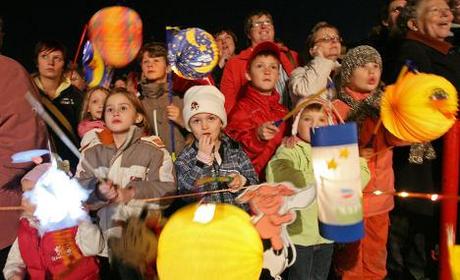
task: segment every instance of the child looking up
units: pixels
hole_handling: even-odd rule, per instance
[[[342,250],[337,252],[338,269],[344,279],[384,279],[386,275],[386,264],[387,252],[386,247],[389,225],[389,213],[394,207],[393,195],[375,195],[371,192],[378,190],[384,192],[394,192],[394,175],[392,167],[392,154],[391,146],[405,144],[391,135],[380,123],[380,101],[382,93],[382,86],[380,79],[382,68],[382,61],[380,55],[374,48],[364,45],[351,49],[345,56],[342,62],[341,77],[341,87],[338,93],[338,100],[334,100],[335,107],[344,120],[357,122],[359,129],[359,141],[360,155],[366,159],[371,173],[371,178],[363,192],[364,238],[357,242],[347,244]]]
[[[110,91],[103,87],[98,86],[91,89],[87,92],[84,99],[80,118],[80,122],[78,126],[78,133],[81,138],[89,131],[95,129],[102,129],[106,126],[102,120],[103,107],[105,101]]]
[[[111,237],[119,237],[119,227],[115,227],[114,221],[125,221],[132,216],[139,216],[144,203],[138,199],[159,197],[174,193],[176,189],[173,164],[170,156],[159,138],[154,136],[144,138],[147,125],[144,109],[137,98],[132,94],[122,89],[116,89],[110,93],[105,102],[104,109],[104,120],[108,129],[98,134],[100,142],[83,151],[82,157],[96,170],[98,177],[84,165],[80,162],[77,176],[81,184],[88,189],[92,190],[92,194],[88,202],[91,205],[95,203],[106,202],[105,206],[97,212],[100,226],[106,236]],[[102,177],[108,179],[101,183],[97,183]],[[152,207],[158,209],[158,205],[148,204]],[[102,256],[107,256],[106,250]]]
[[[296,188],[307,188],[316,186],[315,177],[313,171],[312,152],[312,148],[310,144],[310,129],[332,124],[334,117],[326,100],[319,98],[313,98],[305,106],[297,115],[293,124],[292,131],[292,136],[297,136],[299,140],[296,143],[294,147],[290,148],[283,144],[278,149],[275,155],[268,164],[266,170],[266,177],[268,182],[281,182],[285,181],[292,182]],[[318,223],[318,210],[316,201],[308,207],[299,210],[295,221],[287,226],[289,235],[295,246],[297,254],[296,261],[289,269],[288,279],[327,279],[333,251],[332,241],[325,239],[320,236]],[[364,186],[369,180],[370,174],[364,159],[361,160],[361,180]],[[300,104],[304,100],[298,100]]]
[[[224,106],[225,97],[215,86],[193,86],[185,93],[183,116],[186,129],[192,132],[194,137],[193,142],[184,149],[175,162],[178,178],[178,188],[180,192],[205,191],[229,188],[233,191],[207,195],[203,198],[208,202],[219,202],[239,205],[235,200],[243,186],[257,184],[258,180],[251,162],[238,143],[228,137],[223,131],[227,123],[227,118]],[[196,186],[197,180],[203,177],[215,178],[229,176],[232,180],[226,184],[222,182],[213,182]]]
[[[278,46],[271,42],[264,42],[257,45],[253,51],[247,65],[247,77],[249,83],[242,98],[237,103],[229,115],[229,123],[226,131],[229,136],[240,143],[251,160],[261,180],[264,176],[264,168],[281,142],[285,132],[286,126],[284,122],[278,127],[273,123],[287,114],[287,110],[283,105],[279,104],[279,94],[275,88],[279,75],[280,51]]]

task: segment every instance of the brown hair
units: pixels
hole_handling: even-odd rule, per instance
[[[271,14],[266,10],[256,10],[258,11],[254,11],[248,14],[245,20],[245,22],[244,31],[247,36],[249,36],[250,30],[253,24],[252,19],[254,16],[260,17],[265,15],[266,16],[273,22],[273,18]]]
[[[340,33],[337,27],[325,21],[321,21],[317,23],[316,23],[310,31],[309,35],[308,35],[305,43],[306,49],[306,58],[305,62],[307,63],[313,59],[313,58],[310,53],[310,49],[314,47],[315,43],[315,39],[316,33],[320,30],[324,28],[328,28],[336,30],[337,33],[340,37]]]
[[[166,61],[166,63],[168,63],[167,56],[167,48],[165,44],[160,42],[152,42],[144,45],[143,46],[139,52],[137,58],[139,65],[140,63],[141,65],[144,54],[147,53],[148,55],[149,56],[153,58],[158,57],[164,57]]]
[[[36,44],[34,54],[34,59],[35,63],[38,63],[38,55],[43,51],[58,51],[62,52],[64,61],[64,63],[67,59],[67,52],[66,48],[63,44],[58,41],[54,40],[49,40],[47,41],[41,41]]]
[[[144,107],[138,98],[133,94],[127,91],[126,89],[122,88],[114,88],[109,94],[104,104],[104,113],[105,111],[108,99],[112,96],[119,94],[125,96],[133,106],[138,114],[142,115],[143,119],[141,123],[136,123],[136,126],[143,128],[146,133],[151,134],[151,128],[150,124],[147,119],[146,111],[145,111]]]
[[[108,96],[110,92],[109,90],[105,88],[100,86],[96,86],[88,90],[84,96],[84,98],[81,109],[80,118],[81,121],[86,120],[90,120],[91,118],[91,116],[89,112],[88,111],[89,101],[92,94],[97,91],[103,91]]]

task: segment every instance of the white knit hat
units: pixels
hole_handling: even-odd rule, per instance
[[[291,132],[293,136],[296,136],[298,132],[298,126],[300,119],[301,115],[306,107],[309,105],[314,104],[318,104],[322,106],[324,111],[326,114],[329,126],[335,124],[336,120],[336,115],[329,100],[319,97],[311,98],[307,97],[302,99],[297,102],[297,106],[301,105],[303,107],[296,115],[293,122]]]
[[[213,114],[219,117],[223,124],[223,129],[227,124],[227,117],[226,112],[224,107],[225,99],[224,95],[214,86],[207,85],[200,86],[194,86],[188,89],[185,94],[184,99],[183,116],[185,127],[188,131],[192,131],[189,125],[190,118],[197,114],[202,113],[208,113]]]

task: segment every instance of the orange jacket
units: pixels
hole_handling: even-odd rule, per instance
[[[371,173],[371,179],[363,191],[363,208],[365,217],[373,216],[388,212],[394,207],[394,200],[392,195],[376,195],[371,193],[376,190],[385,192],[394,192],[394,174],[392,166],[392,159],[393,153],[390,147],[399,143],[379,122],[378,118],[368,118],[358,124],[359,128],[359,148],[365,147],[371,140],[375,155],[368,161],[368,166]],[[332,103],[341,117],[346,120],[351,109],[347,104],[340,100],[336,100]],[[367,97],[370,93],[356,93],[348,91],[349,95],[356,100],[361,100]],[[379,126],[376,134],[372,140],[372,134],[378,124]]]

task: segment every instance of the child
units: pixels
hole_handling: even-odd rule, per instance
[[[243,186],[257,184],[258,180],[251,162],[238,143],[229,138],[223,131],[227,123],[227,118],[224,106],[225,97],[215,86],[193,86],[185,93],[183,116],[186,129],[192,132],[194,138],[193,142],[184,149],[175,162],[178,178],[178,188],[180,192],[216,190],[229,188],[233,191],[205,195],[203,199],[207,202],[217,202],[233,204],[240,206],[235,200]],[[231,180],[227,185],[222,182],[213,182],[197,186],[197,180],[204,177],[222,177],[229,176]]]
[[[313,169],[310,140],[310,128],[313,128],[332,124],[334,117],[326,101],[321,98],[313,98],[297,115],[293,124],[292,131],[292,135],[300,138],[294,147],[290,148],[283,144],[278,149],[275,155],[267,165],[266,174],[267,182],[280,182],[287,181],[291,182],[298,188],[312,187],[316,184]],[[289,269],[288,279],[327,279],[333,251],[332,241],[322,238],[319,233],[318,222],[318,211],[316,201],[311,206],[299,210],[295,221],[287,227],[291,239],[295,245],[297,255],[295,263]],[[361,165],[362,183],[367,183],[369,179],[369,171],[363,158]]]
[[[87,204],[92,205],[102,204],[104,207],[98,210],[99,224],[105,236],[120,238],[120,227],[116,227],[114,221],[125,221],[130,217],[138,217],[144,204],[140,199],[165,196],[176,192],[173,164],[170,156],[159,138],[154,136],[144,137],[147,126],[144,110],[138,99],[132,94],[122,89],[116,89],[108,95],[104,105],[104,119],[107,129],[99,134],[99,143],[85,150],[82,155],[87,162],[96,170],[90,171],[85,163],[80,162],[77,177],[83,186],[93,191]],[[149,204],[150,207],[157,208],[164,205]],[[100,255],[108,257],[107,249]],[[102,178],[106,178],[102,184],[97,182]]]
[[[81,221],[78,226],[56,230],[44,231],[45,225],[38,218],[33,215],[37,206],[27,199],[23,198],[22,205],[25,210],[19,222],[18,236],[9,253],[3,272],[5,279],[17,280],[22,279],[53,279],[57,278],[70,279],[99,279],[99,270],[97,260],[93,256],[102,251],[103,241],[98,227],[88,221]],[[24,192],[32,190],[40,177],[50,168],[50,163],[38,165],[24,176],[21,181],[22,188]],[[60,244],[56,238],[62,237],[64,233],[71,233],[70,240],[67,239],[65,243]],[[46,203],[51,204],[49,209],[62,209],[51,203],[60,201],[47,198]],[[64,188],[69,187],[60,185],[56,188]],[[43,202],[39,198],[35,198],[39,203]],[[48,220],[43,218],[43,222]]]
[[[366,159],[371,173],[371,178],[364,190],[363,197],[363,207],[365,234],[364,238],[360,241],[348,244],[341,250],[337,252],[337,258],[338,272],[342,274],[343,279],[384,279],[386,275],[386,262],[387,252],[386,247],[389,224],[389,213],[394,205],[393,197],[389,195],[373,195],[373,191],[379,190],[385,193],[394,191],[394,176],[392,166],[392,151],[389,147],[401,143],[380,125],[379,117],[380,99],[382,93],[380,79],[382,68],[382,61],[378,52],[370,46],[359,46],[350,50],[345,56],[342,62],[341,77],[341,88],[338,94],[338,100],[334,100],[335,107],[344,120],[357,122],[359,127],[359,139],[360,155]]]
[[[167,75],[170,70],[168,66],[167,55],[167,50],[163,43],[149,43],[143,46],[139,53],[138,58],[142,71],[140,83],[138,87],[139,97],[146,111],[146,116],[153,129],[154,134],[164,140],[167,149],[172,152],[172,146],[171,142],[174,141],[176,153],[182,150],[185,144],[184,134],[186,134],[183,129],[184,125],[181,115],[183,101],[181,96],[174,94],[172,98],[172,102],[170,102],[167,89]],[[174,135],[174,140],[171,139],[170,128],[170,121],[173,121]]]
[[[280,51],[277,45],[271,42],[264,42],[259,44],[255,47],[247,64],[247,78],[249,82],[244,95],[237,103],[229,115],[229,124],[226,131],[229,136],[242,144],[244,150],[249,157],[260,179],[264,178],[264,168],[281,142],[285,132],[286,126],[284,122],[278,127],[273,123],[287,114],[287,110],[283,105],[279,104],[279,95],[275,88],[279,75]]]
[[[78,134],[82,139],[86,133],[96,128],[99,133],[105,126],[102,120],[102,112],[104,103],[109,93],[107,89],[103,87],[94,87],[87,92],[84,99],[80,118],[80,122],[78,125]]]

